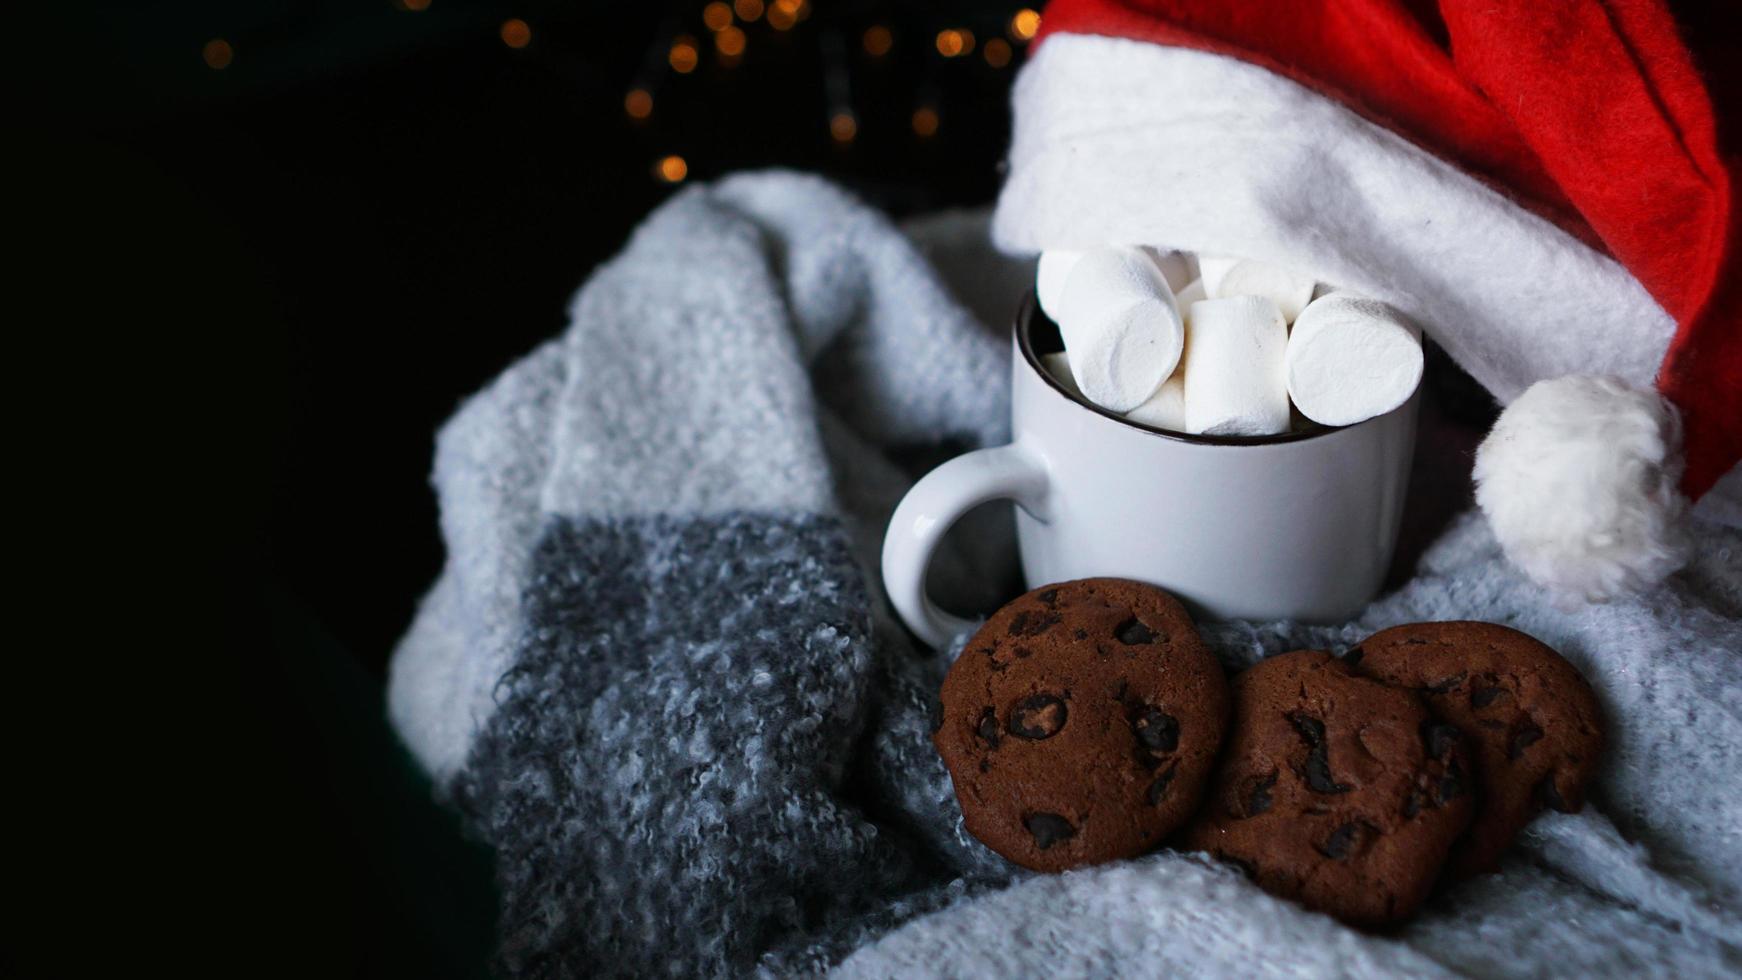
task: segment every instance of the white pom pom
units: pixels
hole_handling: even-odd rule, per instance
[[[1474,471],[1477,498],[1508,558],[1532,579],[1565,599],[1601,601],[1653,586],[1685,562],[1686,542],[1681,520],[1687,502],[1676,489],[1681,474],[1680,419],[1675,409],[1655,391],[1639,391],[1612,377],[1569,376],[1536,383],[1505,409],[1478,451]]]

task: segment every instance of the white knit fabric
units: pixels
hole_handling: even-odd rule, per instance
[[[421,763],[441,781],[460,769],[474,737],[495,710],[497,686],[512,661],[527,576],[526,555],[551,514],[635,515],[668,512],[707,515],[746,509],[833,512],[838,495],[817,418],[832,412],[858,432],[893,443],[925,443],[965,431],[1007,427],[1007,312],[998,311],[999,330],[989,336],[974,315],[988,304],[1016,304],[1033,264],[991,256],[985,244],[983,216],[939,215],[905,236],[883,216],[822,179],[769,171],[691,188],[645,221],[621,255],[599,267],[573,301],[570,318],[589,327],[544,345],[465,402],[438,435],[434,473],[448,561],[393,658],[389,713]],[[974,267],[959,277],[984,291],[959,304],[932,261],[969,254]],[[746,466],[746,445],[754,445],[761,465]]]
[[[1171,851],[1055,877],[1014,870],[965,833],[949,779],[928,740],[942,658],[914,649],[881,600],[874,560],[889,513],[910,481],[900,447],[993,444],[1008,438],[1008,315],[1033,266],[990,256],[982,224],[960,215],[927,222],[909,238],[837,190],[811,178],[762,174],[690,189],[672,199],[583,289],[569,337],[538,349],[465,404],[439,437],[435,475],[449,561],[393,659],[389,712],[406,743],[439,780],[502,796],[486,825],[511,897],[503,912],[513,963],[567,962],[527,976],[591,976],[652,961],[663,944],[681,948],[661,974],[691,975],[707,945],[693,937],[697,907],[738,959],[710,961],[716,974],[765,954],[770,974],[811,973],[831,965],[860,976],[1721,975],[1742,964],[1742,670],[1742,533],[1698,524],[1691,564],[1654,591],[1593,609],[1560,610],[1505,562],[1487,522],[1471,512],[1446,531],[1406,584],[1345,625],[1203,624],[1204,637],[1233,669],[1294,647],[1341,649],[1388,625],[1430,619],[1474,618],[1520,627],[1562,651],[1592,682],[1611,737],[1584,814],[1543,816],[1522,837],[1498,875],[1446,890],[1401,932],[1372,936],[1263,894],[1229,870]],[[766,556],[749,549],[695,558],[656,534],[579,537],[541,580],[528,566],[571,504],[606,532],[658,505],[706,531],[714,514],[785,514],[809,500],[839,520],[865,589],[794,551],[757,603],[771,632],[731,627],[664,637],[659,624],[735,592],[697,587]],[[842,668],[836,649],[786,642],[786,627],[864,636],[856,655],[877,671],[766,721],[771,737],[831,729],[839,756],[776,757],[747,748],[757,726],[715,721],[711,741],[696,726],[647,724],[686,704],[690,668],[650,676],[643,650],[697,651],[696,663],[725,664],[733,644],[762,644],[797,684]],[[1005,521],[951,535],[989,546],[934,563],[932,587],[946,606],[990,610],[1013,563],[1007,511],[971,514]],[[732,819],[809,830],[745,839],[719,830],[724,796],[699,775],[749,772],[779,815],[747,808]],[[622,562],[648,582],[687,566],[692,587],[612,595],[580,560]],[[528,649],[615,693],[565,708],[578,689],[528,674]],[[634,843],[660,869],[685,868],[684,888],[606,846],[616,863],[562,863],[601,840]],[[669,349],[689,384],[670,387],[620,360]],[[500,753],[508,717],[526,764],[479,771],[479,730]],[[867,859],[817,869],[820,839]],[[689,460],[709,460],[710,486],[678,486]],[[794,896],[828,893],[844,902],[828,919]],[[738,426],[735,466],[728,462],[718,423]],[[1424,429],[1423,460],[1454,443]],[[735,403],[736,386],[760,380],[772,389]],[[729,669],[719,676],[754,689],[756,673]],[[824,617],[790,610],[820,596]],[[780,293],[787,300],[772,312],[755,297]],[[761,352],[761,367],[723,362]],[[643,959],[622,961],[625,936]]]

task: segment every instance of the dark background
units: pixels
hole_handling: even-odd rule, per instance
[[[817,0],[784,31],[763,14],[743,23],[745,51],[723,65],[698,1],[196,0],[60,6],[14,26],[8,159],[23,166],[10,184],[10,388],[17,411],[14,530],[25,546],[7,691],[11,762],[9,891],[25,913],[7,922],[0,974],[81,975],[95,959],[186,975],[432,976],[480,974],[493,933],[490,869],[384,725],[382,688],[388,655],[443,558],[428,474],[434,431],[463,397],[562,326],[567,297],[674,186],[655,179],[656,162],[681,154],[689,185],[736,169],[777,165],[823,172],[895,214],[992,200],[1008,135],[1008,90],[1025,48],[1008,33],[1015,2]],[[1468,455],[1493,405],[1432,348],[1423,436],[1442,450],[1419,457],[1411,507],[1440,494],[1446,514],[1466,504]],[[1742,77],[1730,4],[1678,4],[1721,90]],[[695,71],[673,72],[667,57],[680,34],[697,40]],[[1415,519],[1400,549],[1403,568],[1439,525]],[[640,85],[654,98],[649,119],[631,120],[624,96]],[[973,49],[945,58],[937,34],[971,29]],[[879,57],[865,51],[865,30],[887,27],[894,45]],[[857,123],[851,142],[832,139],[829,119],[848,111]],[[914,132],[919,108],[937,112],[936,134]],[[504,43],[507,21],[524,21],[525,46]],[[1009,64],[987,62],[992,40],[1010,44]]]
[[[167,962],[188,973],[381,976],[479,974],[493,933],[489,869],[385,727],[382,689],[388,655],[443,558],[428,475],[434,432],[462,398],[563,326],[567,298],[649,210],[680,187],[739,169],[777,165],[824,172],[895,214],[992,200],[1008,132],[1008,89],[1025,49],[1009,24],[1020,3],[813,2],[779,30],[780,13],[735,20],[746,49],[723,64],[699,2],[497,2],[360,0],[66,6],[19,34],[29,49],[18,88],[22,265],[13,271],[47,311],[13,370],[48,386],[38,414],[69,427],[41,438],[29,483],[43,510],[44,594],[73,601],[58,622],[82,640],[42,658],[70,674],[40,688],[79,695],[27,700],[25,735],[69,745],[78,765],[42,764],[64,805],[33,816],[53,840],[23,862],[43,864],[19,938],[38,940],[28,971],[71,975],[94,956]],[[682,34],[698,42],[694,72],[672,71],[668,52]],[[967,28],[974,46],[956,58],[939,54],[937,33]],[[656,162],[677,153],[688,165],[682,185],[657,180]],[[651,117],[631,120],[624,96],[638,86],[654,97]],[[881,25],[893,40],[886,54],[867,53],[864,32]],[[850,142],[832,138],[829,120],[846,111],[857,125]],[[530,42],[515,48],[503,40],[506,21],[523,20]],[[938,113],[934,135],[914,132],[919,108]],[[117,718],[96,735],[70,718]],[[991,41],[1008,45],[1009,63],[988,62]]]

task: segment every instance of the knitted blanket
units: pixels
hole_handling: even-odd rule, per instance
[[[1702,523],[1696,560],[1656,593],[1611,605],[1559,610],[1506,565],[1479,513],[1458,518],[1421,560],[1414,579],[1345,625],[1210,624],[1204,633],[1232,670],[1296,646],[1341,650],[1381,627],[1424,619],[1475,618],[1517,626],[1562,651],[1592,681],[1608,717],[1612,747],[1584,813],[1539,817],[1508,856],[1503,872],[1442,891],[1412,923],[1389,935],[1362,933],[1258,891],[1230,868],[1174,851],[1051,877],[1011,867],[964,832],[950,782],[928,740],[939,682],[950,658],[918,646],[894,620],[875,573],[886,519],[916,473],[951,452],[1008,438],[1008,318],[1033,266],[991,253],[983,214],[946,215],[903,229],[816,178],[770,172],[690,188],[662,206],[577,294],[569,327],[468,400],[438,435],[434,476],[448,561],[393,658],[388,708],[401,736],[495,854],[502,901],[498,970],[512,976],[815,974],[890,975],[1442,975],[1728,974],[1742,966],[1742,532]],[[933,587],[947,605],[987,611],[1014,593],[1007,514],[976,514],[932,568]]]

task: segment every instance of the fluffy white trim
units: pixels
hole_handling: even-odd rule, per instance
[[[1570,374],[1614,374],[1643,387],[1654,379],[1674,329],[1673,321],[1619,264],[1432,154],[1299,84],[1238,59],[1125,39],[1059,33],[1046,39],[1022,73],[1013,95],[1014,128],[1009,175],[995,211],[994,236],[1000,247],[1018,252],[1141,244],[1260,259],[1384,300],[1422,324],[1451,356],[1506,404],[1535,381]]]
[[[1681,422],[1675,408],[1654,391],[1636,389],[1613,377],[1569,376],[1536,383],[1506,408],[1477,452],[1474,471],[1477,498],[1508,558],[1532,579],[1564,598],[1600,601],[1653,586],[1684,563],[1687,546],[1681,520],[1687,502],[1676,489],[1681,473]]]

